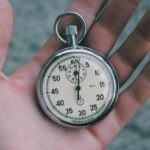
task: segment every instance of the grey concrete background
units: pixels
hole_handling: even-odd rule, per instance
[[[62,12],[70,2],[72,0],[64,0],[66,1],[58,0],[24,0],[9,0],[13,6],[14,12],[14,28],[13,39],[11,43],[8,57],[4,69],[5,73],[9,74],[10,73],[31,58],[48,38],[52,32],[53,26],[54,21],[58,14]],[[150,150],[150,102],[147,102],[144,106],[133,119],[122,131],[110,144],[107,149],[110,150]],[[144,0],[142,6],[141,5],[134,17],[130,23],[130,24],[121,35],[121,40],[119,40],[114,48],[115,49],[120,45],[135,26],[143,14],[146,9],[150,8],[150,0]]]

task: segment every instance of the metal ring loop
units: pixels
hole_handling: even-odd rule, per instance
[[[62,14],[58,16],[58,17],[55,22],[54,26],[54,30],[56,34],[59,39],[60,40],[65,43],[67,43],[67,42],[60,34],[58,30],[58,27],[61,20],[65,17],[69,16],[73,16],[79,19],[81,23],[83,30],[79,35],[77,41],[78,44],[83,40],[87,32],[87,25],[83,17],[77,13],[75,12],[66,12]]]

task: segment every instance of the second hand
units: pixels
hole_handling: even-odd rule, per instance
[[[80,98],[80,89],[81,91],[80,82],[80,58],[79,56],[78,67],[78,71],[77,69],[78,75],[78,84],[76,88],[77,90],[77,100],[81,99]]]

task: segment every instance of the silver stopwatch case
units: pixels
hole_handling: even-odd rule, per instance
[[[78,128],[83,127],[87,127],[96,123],[101,120],[107,115],[111,112],[117,101],[118,95],[121,93],[131,85],[126,82],[119,89],[119,84],[117,74],[113,66],[109,61],[108,58],[98,53],[96,50],[78,45],[83,39],[87,33],[87,29],[86,24],[83,18],[79,14],[72,12],[66,12],[61,15],[56,19],[55,26],[55,32],[58,38],[63,42],[68,45],[68,47],[55,53],[45,64],[41,70],[37,84],[36,88],[39,102],[40,106],[47,116],[55,122],[63,126],[70,127]],[[72,16],[78,18],[81,24],[83,31],[78,34],[77,25],[71,24],[65,25],[65,35],[64,37],[59,33],[58,28],[60,22],[63,18],[68,16]],[[149,55],[146,55],[142,61],[141,64],[145,66],[149,60]],[[136,69],[130,77],[129,80],[133,77],[135,81],[138,75]]]
[[[79,14],[72,12],[64,13],[57,18],[55,24],[55,32],[57,36],[60,40],[68,45],[68,47],[55,53],[45,64],[41,70],[37,84],[37,92],[39,103],[41,107],[47,116],[55,122],[61,125],[69,127],[75,127],[77,128],[82,127],[86,127],[94,124],[103,119],[113,108],[117,101],[118,93],[118,87],[119,89],[117,74],[114,68],[106,57],[100,54],[93,49],[77,45],[83,40],[84,36],[85,37],[87,30],[86,24],[83,18]],[[66,26],[65,39],[60,35],[58,31],[58,27],[61,20],[67,16],[72,16],[78,18],[81,23],[83,30],[78,36],[77,26],[72,24]]]
[[[38,99],[41,107],[47,116],[55,122],[61,125],[69,127],[75,127],[77,128],[82,127],[86,127],[94,124],[103,119],[113,108],[117,101],[118,93],[118,89],[119,85],[118,84],[118,80],[116,72],[114,68],[107,59],[103,56],[99,54],[94,50],[86,47],[79,46],[75,48],[71,47],[64,49],[60,51],[55,54],[46,62],[41,71],[37,85],[37,89]],[[112,85],[107,84],[107,86],[112,86],[113,88],[112,93],[108,93],[111,94],[111,98],[105,103],[106,107],[102,108],[103,106],[100,109],[100,114],[97,110],[95,113],[97,113],[96,117],[91,117],[89,120],[88,118],[86,119],[82,116],[84,121],[80,121],[83,119],[76,119],[76,117],[74,117],[74,119],[67,121],[67,116],[69,119],[69,115],[64,117],[66,117],[66,120],[65,120],[63,115],[55,109],[55,106],[51,103],[46,102],[44,94],[48,94],[48,92],[52,92],[52,90],[50,91],[42,90],[44,89],[43,87],[44,79],[48,70],[54,63],[58,61],[59,63],[59,59],[64,58],[62,59],[68,58],[72,56],[78,57],[80,54],[81,58],[83,56],[81,55],[90,57],[96,60],[96,61],[104,64],[106,68],[104,69],[108,69],[109,72],[111,76],[111,83]],[[84,87],[86,86],[94,86],[94,84],[92,85],[92,83],[88,85],[85,81],[81,84],[85,84]],[[95,99],[90,99],[92,105],[94,100]],[[50,93],[49,95],[49,101],[51,98]],[[77,84],[75,83],[71,83],[70,81],[70,84]],[[63,99],[63,97],[59,98],[62,99]],[[50,105],[53,105],[51,108]],[[94,106],[93,104],[93,108],[94,110]],[[86,99],[83,100],[86,101]],[[84,106],[81,107],[84,108]],[[57,114],[60,113],[60,115]],[[57,100],[52,100],[55,101]],[[56,111],[57,113],[54,112]]]

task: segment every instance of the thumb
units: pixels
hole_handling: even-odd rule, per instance
[[[3,65],[7,55],[8,48],[11,38],[12,33],[13,21],[13,12],[12,8],[10,4],[7,0],[0,0],[0,69],[2,69]]]

